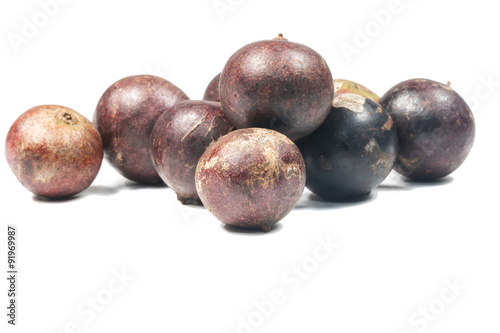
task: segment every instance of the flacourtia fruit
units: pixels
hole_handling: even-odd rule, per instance
[[[243,47],[234,53],[227,62],[221,74],[220,83],[220,99],[225,113],[236,128],[262,127],[272,129],[283,133],[292,140],[296,140],[309,134],[321,124],[329,112],[334,93],[332,74],[327,64],[321,55],[307,46],[289,41],[280,34],[278,38],[251,43]]]
[[[220,78],[221,73],[219,73],[211,80],[206,89],[204,95],[203,100],[211,101],[220,102],[219,88]]]
[[[224,223],[233,226],[258,229],[269,231],[273,225],[289,213],[298,201],[304,189],[306,176],[304,162],[299,150],[295,144],[284,135],[272,130],[257,128],[235,130],[209,146],[200,159],[195,173],[196,187],[200,198],[205,207]]]
[[[425,79],[413,79],[400,83],[392,88],[382,97],[380,102],[383,108],[392,115],[397,131],[399,143],[399,151],[394,169],[401,174],[414,180],[431,181],[447,176],[459,167],[465,160],[473,145],[475,133],[475,124],[472,111],[462,97],[448,85]]]
[[[208,146],[222,136],[228,134],[233,128],[225,116],[220,103],[207,101],[195,101],[191,100],[179,103],[166,110],[156,123],[151,134],[150,147],[154,166],[164,182],[176,192],[178,198],[183,204],[190,200],[199,200],[195,184],[195,172],[198,161]]]
[[[125,177],[133,181],[144,183],[153,183],[161,181],[153,165],[149,148],[149,139],[154,124],[166,109],[182,101],[189,99],[183,91],[169,81],[159,77],[148,75],[138,75],[124,78],[111,85],[104,93],[100,99],[94,115],[94,122],[102,137],[105,157],[110,164]]]
[[[74,195],[89,187],[97,175],[103,159],[103,149],[100,136],[92,123],[79,113],[67,107],[56,105],[42,105],[30,109],[22,114],[12,125],[7,136],[5,146],[5,153],[7,161],[11,169],[21,183],[34,194],[48,198],[62,198]]]
[[[334,79],[334,91],[335,95],[347,93],[358,94],[371,99],[378,103],[380,99],[380,97],[372,91],[364,86],[358,83],[349,80],[341,79]]]
[[[305,160],[307,175],[307,188],[316,194],[322,197],[335,200],[368,194],[386,178],[392,169],[397,153],[397,135],[390,115],[381,108],[379,104],[371,99],[358,94],[340,94],[335,96],[330,114],[322,125],[313,133],[297,142]]]

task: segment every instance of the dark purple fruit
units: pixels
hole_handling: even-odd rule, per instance
[[[330,199],[342,199],[369,193],[385,179],[392,169],[397,153],[397,134],[390,116],[375,101],[358,94],[340,94],[335,96],[330,113],[324,123],[313,133],[297,142],[305,160],[307,175],[307,188],[317,195]]]
[[[220,102],[219,88],[220,78],[221,73],[219,73],[212,79],[207,87],[205,92],[204,95],[203,100],[211,101]]]
[[[67,197],[78,193],[89,187],[97,175],[103,159],[103,148],[99,134],[90,121],[75,111],[64,106],[52,105],[43,105],[32,108],[21,115],[11,127],[8,133],[5,146],[6,159],[11,169],[23,186],[35,194],[49,198],[58,198]]]
[[[464,161],[472,148],[475,134],[475,123],[471,110],[461,96],[449,86],[434,81],[423,79],[414,79],[400,83],[389,90],[382,98],[380,102],[383,108],[391,114],[398,133],[399,151],[394,169],[404,176],[417,180],[428,181],[437,179],[448,175],[458,168]]]
[[[151,134],[150,145],[154,166],[164,182],[176,192],[179,200],[184,204],[189,200],[199,200],[195,184],[195,172],[198,161],[208,146],[222,136],[228,134],[233,128],[225,116],[220,103],[207,101],[184,101],[166,110],[156,123]]]
[[[220,98],[224,111],[229,119],[237,128],[260,127],[273,129],[287,135],[291,140],[296,140],[307,135],[317,128],[326,117],[329,111],[334,92],[332,75],[327,64],[321,55],[305,45],[291,42],[280,36],[272,40],[259,41],[244,46],[231,56],[221,73],[220,86]]]
[[[284,135],[272,130],[256,128],[250,128],[235,131],[221,138],[216,142],[209,146],[199,161],[196,171],[196,187],[202,203],[222,222],[229,225],[246,228],[255,228],[267,231],[277,222],[289,213],[298,201],[303,191],[305,183],[305,168],[303,159],[296,145]]]
[[[166,109],[181,101],[189,100],[185,93],[173,84],[162,78],[149,75],[139,75],[127,77],[116,82],[107,89],[98,103],[94,116],[94,121],[102,137],[106,160],[125,177],[131,180],[144,183],[154,183],[161,180],[152,163],[149,147],[149,140],[152,129],[156,121]]]

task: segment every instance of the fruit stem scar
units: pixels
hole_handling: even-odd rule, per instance
[[[78,122],[77,118],[70,114],[71,113],[65,112],[64,112],[61,117],[61,120],[67,124],[74,125]]]

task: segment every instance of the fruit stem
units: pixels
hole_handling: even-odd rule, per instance
[[[447,86],[450,87],[451,86],[451,82],[449,81],[447,81]]]
[[[283,35],[283,33],[278,33],[278,37],[275,37],[274,40],[287,40]]]

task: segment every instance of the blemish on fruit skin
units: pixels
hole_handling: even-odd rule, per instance
[[[125,166],[124,165],[124,161],[125,162],[121,155],[121,153],[118,153],[117,157],[116,158],[116,164],[120,166],[121,167]]]
[[[45,168],[41,168],[34,174],[36,175],[32,178],[37,182],[42,184],[45,183],[49,183],[56,175],[57,177],[58,168],[54,166],[50,166]]]
[[[373,100],[378,103],[380,98],[379,96],[372,91],[366,87],[358,83],[351,81],[343,79],[334,79],[334,87],[335,95],[338,95],[346,93],[357,94]]]
[[[388,116],[387,122],[382,127],[382,129],[388,131],[392,129],[394,123],[392,119],[392,117]]]
[[[288,165],[285,170],[285,176],[287,179],[293,177],[291,176],[297,177],[301,177],[299,168],[300,167],[296,164],[292,165]]]
[[[410,160],[410,159],[400,156],[399,155],[396,162],[402,164],[405,168],[413,170],[417,167],[420,160],[420,158],[418,157],[416,157]]]
[[[344,108],[356,113],[362,113],[365,111],[364,104],[367,99],[363,96],[356,94],[351,94],[347,93],[345,94],[341,94],[334,97],[333,102],[333,107],[338,108]]]
[[[369,154],[372,153],[375,148],[378,147],[378,142],[377,144],[376,139],[373,138],[369,140],[369,141],[364,148],[365,154]],[[379,147],[378,149],[380,149]]]
[[[180,142],[182,145],[182,143],[186,137],[187,137],[201,125],[205,119],[206,119],[207,115],[205,115],[197,121],[191,128],[182,138]],[[209,129],[208,131],[210,131],[210,126]]]

